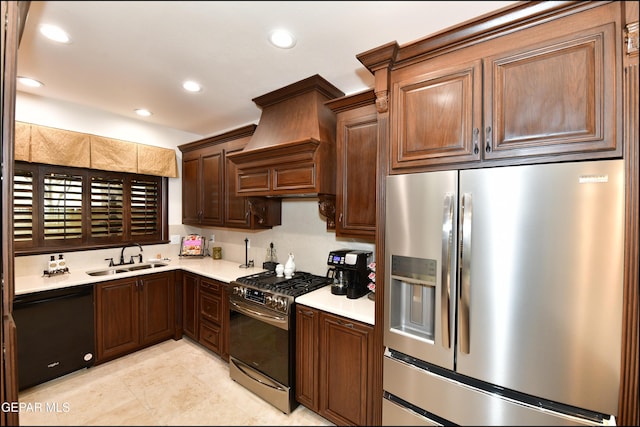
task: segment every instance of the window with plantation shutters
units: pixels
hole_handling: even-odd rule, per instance
[[[167,178],[156,176],[112,172],[21,162],[15,162],[13,193],[14,247],[17,254],[30,254],[69,250],[111,247],[131,243],[151,244],[167,242],[167,219],[162,210],[166,202]]]
[[[133,179],[131,186],[131,232],[132,236],[137,236],[157,233],[159,226],[159,198],[158,183],[151,181],[137,180]]]
[[[56,240],[81,239],[83,232],[82,228],[83,194],[83,177],[78,175],[63,174],[57,173],[48,173],[44,176],[43,217],[43,231],[45,240]]]
[[[14,174],[13,195],[14,201],[13,208],[14,230],[14,238],[15,242],[28,242],[33,240],[33,213],[34,191],[34,175],[32,171],[15,169]]]
[[[91,200],[91,213],[90,217],[91,225],[91,236],[95,238],[99,237],[103,237],[107,238],[117,236],[122,236],[124,232],[124,180],[120,178],[92,177],[90,194]]]

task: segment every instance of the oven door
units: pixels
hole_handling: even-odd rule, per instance
[[[294,405],[292,386],[294,380],[293,347],[294,332],[290,327],[290,316],[275,312],[259,304],[250,302],[234,295],[230,295],[230,329],[229,333],[230,341],[229,349],[230,355],[230,377],[284,412],[289,413]]]

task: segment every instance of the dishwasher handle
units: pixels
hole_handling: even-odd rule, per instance
[[[84,286],[51,290],[20,295],[16,296],[13,301],[14,308],[19,308],[32,305],[64,299],[85,297],[93,295],[93,285]]]

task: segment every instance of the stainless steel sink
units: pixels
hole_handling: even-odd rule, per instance
[[[127,266],[119,266],[89,271],[86,272],[88,275],[93,276],[116,275],[114,274],[136,271],[140,270],[151,269],[161,267],[168,265],[167,263],[144,263],[140,264],[134,264]]]

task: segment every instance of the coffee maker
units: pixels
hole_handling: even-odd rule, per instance
[[[368,282],[368,267],[372,255],[372,251],[354,250],[345,249],[347,250],[338,250],[330,252],[327,263],[330,267],[328,274],[332,273],[333,279],[333,283],[331,286],[331,293],[337,295],[346,295],[347,298],[352,299],[359,298],[367,294],[369,290],[367,286]]]

